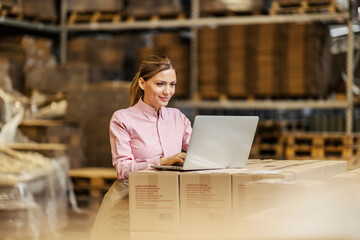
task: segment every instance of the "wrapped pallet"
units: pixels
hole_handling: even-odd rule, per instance
[[[41,236],[55,236],[58,230],[66,226],[67,222],[67,177],[68,163],[67,159],[52,160],[40,154],[28,152],[26,153],[14,151],[2,145],[0,147],[0,215],[0,230],[2,237],[11,238],[25,238],[37,239]]]

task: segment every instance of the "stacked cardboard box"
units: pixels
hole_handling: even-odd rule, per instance
[[[248,45],[246,37],[248,33],[248,26],[242,25],[237,26],[229,26],[225,28],[226,44],[226,52],[222,59],[218,59],[222,64],[222,68],[221,72],[225,79],[218,79],[224,83],[218,85],[226,85],[226,93],[231,97],[243,97],[249,94],[248,90],[249,88],[249,83],[251,83],[248,78],[248,74],[249,70],[246,63],[249,61],[247,51]]]
[[[189,79],[190,65],[188,60],[189,58],[189,50],[188,43],[177,33],[173,33],[170,32],[166,33],[159,33],[153,36],[151,46],[143,47],[138,50],[138,67],[145,57],[152,54],[161,54],[167,56],[174,62],[177,72],[177,79],[175,97],[180,98],[185,98],[189,96]]]
[[[124,4],[123,0],[66,0],[67,7],[68,11],[92,12],[97,11],[113,11],[111,12],[119,11],[123,10]]]
[[[221,31],[224,29],[218,28],[204,28],[199,30],[198,35],[198,52],[198,74],[199,84],[198,89],[200,94],[204,97],[216,97],[222,92],[220,86],[219,79],[222,74],[220,62],[224,59],[219,55],[225,52],[224,49],[225,45],[221,39]]]
[[[21,1],[22,5],[22,11],[25,16],[28,16],[37,19],[50,21],[54,22],[57,21],[58,17],[56,5],[57,4],[55,0],[23,0]]]
[[[109,126],[112,115],[115,111],[129,106],[129,96],[128,94],[129,82],[113,81],[104,81],[100,83],[89,83],[87,88],[86,99],[83,104],[86,105],[86,109],[83,116],[82,116],[85,121],[84,132],[84,136],[86,140],[85,154],[86,156],[88,166],[108,167],[112,166],[112,160],[109,139]]]
[[[257,160],[249,160],[247,167],[243,169],[231,169],[185,172],[187,173],[153,171],[149,170],[130,174],[129,181],[130,211],[131,231],[133,235],[150,236],[162,233],[169,234],[169,232],[191,239],[206,239],[217,236],[227,237],[239,228],[238,221],[250,214],[261,211],[287,201],[291,201],[295,195],[301,198],[303,192],[309,193],[311,189],[315,191],[323,186],[325,180],[336,174],[346,172],[346,163],[341,161],[289,161],[269,160],[265,161]],[[168,223],[161,223],[166,218]],[[266,179],[261,182],[257,180]],[[142,222],[147,224],[138,224]]]
[[[148,17],[156,15],[159,16],[173,16],[179,14],[183,12],[183,8],[180,0],[170,0],[172,1],[164,0],[149,0],[145,1],[139,0],[128,0],[127,6],[126,9],[126,14],[130,16],[137,17]]]
[[[279,45],[277,32],[278,32],[276,24],[266,24],[262,25],[254,26],[253,27],[254,34],[249,34],[250,36],[255,35],[257,38],[252,41],[257,43],[254,47],[254,56],[252,53],[250,59],[254,58],[254,66],[255,70],[253,70],[254,74],[249,73],[249,79],[253,79],[251,86],[252,91],[255,96],[278,96],[280,87],[278,74],[282,71],[279,65],[279,54],[278,56],[279,49]]]
[[[76,37],[69,40],[68,49],[68,62],[70,63],[79,62],[89,64],[90,68],[89,69],[90,82],[97,82],[107,80],[124,80],[124,69],[125,47],[124,49],[125,38],[121,36],[97,35],[99,36],[94,36]]]
[[[1,59],[0,64],[8,65],[7,70],[8,68],[9,75],[12,81],[13,88],[21,92],[24,92],[24,76],[33,70],[33,69],[47,67],[53,67],[57,65],[55,57],[53,53],[53,44],[51,39],[31,36],[26,35],[19,37],[5,37],[1,39],[0,44],[0,57]]]

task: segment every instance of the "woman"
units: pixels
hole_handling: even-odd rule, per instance
[[[130,172],[149,169],[151,165],[164,165],[183,164],[185,156],[180,150],[187,150],[191,133],[191,122],[177,109],[165,107],[175,92],[176,76],[175,67],[169,58],[157,55],[151,55],[146,58],[141,65],[139,71],[134,78],[130,88],[131,102],[129,108],[116,111],[113,116],[110,123],[110,138],[113,160],[113,164],[117,171],[119,179],[127,179]]]
[[[113,115],[110,124],[110,140],[112,155],[112,161],[117,173],[119,180],[114,183],[105,196],[97,216],[91,235],[91,239],[129,239],[129,213],[127,180],[130,172],[133,172],[145,169],[150,169],[152,165],[164,165],[183,164],[186,154],[181,151],[186,151],[188,147],[192,130],[190,121],[179,110],[172,108],[167,108],[168,102],[175,93],[176,77],[176,70],[174,65],[170,59],[164,56],[158,55],[152,55],[145,58],[140,67],[139,71],[134,78],[130,87],[129,91],[131,99],[129,108],[116,111]]]

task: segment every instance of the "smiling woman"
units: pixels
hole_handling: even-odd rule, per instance
[[[190,122],[186,116],[177,109],[165,107],[175,92],[176,78],[176,70],[172,61],[167,57],[159,55],[152,55],[145,58],[132,82],[129,91],[131,99],[130,107],[116,111],[113,115],[109,125],[112,156],[112,162],[117,172],[119,180],[114,183],[104,197],[92,230],[91,239],[129,239],[129,223],[128,180],[129,173],[146,169],[150,169],[152,165],[164,165],[183,164],[188,146],[192,130]]]

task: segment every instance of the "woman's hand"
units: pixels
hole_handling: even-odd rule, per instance
[[[186,153],[178,153],[178,154],[168,157],[164,157],[160,158],[160,164],[163,165],[175,165],[173,164],[183,165],[185,159]]]

